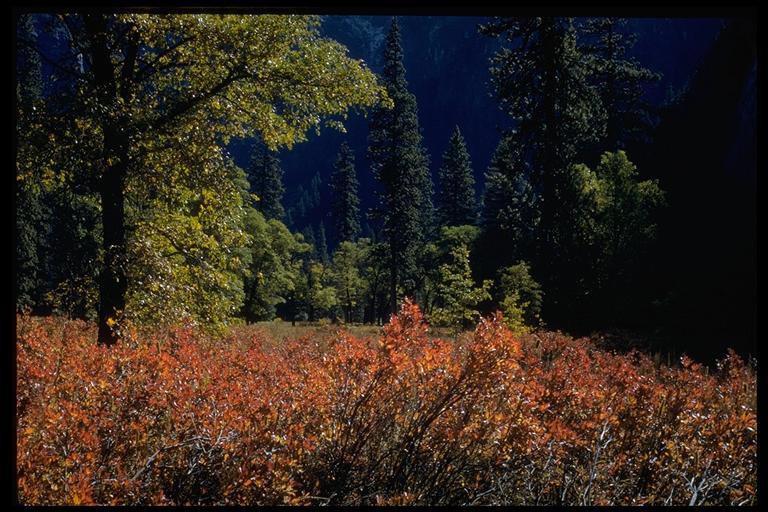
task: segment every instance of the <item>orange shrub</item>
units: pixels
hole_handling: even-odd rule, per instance
[[[533,504],[754,504],[756,499],[756,371],[730,352],[713,373],[683,357],[680,368],[660,367],[640,352],[620,355],[603,351],[587,340],[574,340],[556,333],[539,333],[518,339],[504,326],[500,315],[481,321],[473,335],[454,342],[431,337],[418,307],[408,301],[376,340],[356,339],[343,330],[321,344],[308,337],[277,344],[241,328],[221,340],[209,340],[186,328],[152,335],[108,349],[95,346],[95,327],[82,322],[17,316],[17,461],[19,501],[24,504]]]

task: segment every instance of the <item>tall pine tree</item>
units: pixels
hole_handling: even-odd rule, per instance
[[[584,23],[582,29],[585,51],[588,57],[589,75],[598,92],[607,116],[606,121],[605,136],[600,145],[602,150],[613,151],[626,148],[629,143],[637,141],[646,141],[648,132],[654,127],[654,117],[651,106],[642,98],[646,85],[660,79],[660,75],[641,66],[629,53],[636,41],[636,35],[628,32],[626,28],[626,19],[609,17],[600,18],[588,18]]]
[[[550,299],[547,306],[557,310],[567,302],[556,292],[561,283],[575,280],[569,273],[569,259],[574,256],[568,240],[573,221],[569,213],[578,199],[571,186],[571,167],[580,149],[586,145],[598,141],[604,134],[605,114],[595,87],[589,83],[587,59],[577,40],[577,33],[571,18],[498,18],[480,28],[483,33],[496,37],[505,35],[508,45],[494,55],[491,68],[492,83],[502,108],[517,124],[510,134],[518,159],[516,163],[529,179],[539,199],[541,213],[533,267],[542,277]]]
[[[355,241],[360,231],[360,222],[358,188],[358,181],[355,168],[354,154],[345,141],[341,146],[337,159],[334,172],[331,177],[330,182],[332,193],[332,202],[331,207],[336,233],[336,244],[346,241]]]
[[[503,137],[496,149],[485,175],[485,187],[481,217],[482,234],[479,241],[479,256],[481,263],[483,277],[492,277],[496,269],[526,258],[530,258],[534,249],[536,232],[540,218],[538,196],[534,191],[521,163],[521,159],[511,137]]]
[[[326,265],[329,261],[328,249],[325,226],[323,221],[321,221],[318,228],[317,233],[316,248],[317,246],[317,254],[319,261]]]
[[[476,210],[475,183],[469,154],[463,137],[457,125],[450,139],[448,148],[443,155],[442,165],[438,174],[439,186],[437,197],[437,209],[439,223],[443,226],[453,226],[475,224],[477,212]]]
[[[383,221],[382,234],[389,248],[390,290],[390,312],[395,312],[402,292],[410,296],[414,295],[419,278],[418,257],[425,239],[432,230],[432,185],[427,155],[423,146],[418,122],[416,99],[407,87],[399,27],[396,19],[393,19],[385,47],[383,78],[388,94],[394,105],[391,109],[380,108],[374,111],[370,127],[369,142],[369,155],[373,172],[382,185],[378,212]]]
[[[254,193],[258,196],[257,209],[268,219],[276,219],[281,220],[286,216],[282,203],[284,188],[282,181],[282,171],[277,154],[261,142],[257,142],[251,161],[249,172],[249,179]]]

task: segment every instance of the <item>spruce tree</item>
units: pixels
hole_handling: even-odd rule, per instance
[[[391,109],[380,108],[374,111],[370,125],[369,144],[369,156],[373,172],[382,185],[378,213],[383,221],[382,234],[389,248],[388,262],[390,273],[389,294],[390,312],[396,312],[400,289],[407,295],[414,296],[419,271],[417,261],[425,239],[432,230],[432,185],[427,156],[419,129],[416,100],[413,94],[408,91],[399,29],[397,20],[393,19],[385,47],[383,78],[388,94],[394,105]]]
[[[187,239],[206,248],[221,247],[212,257],[229,268],[243,266],[230,249],[248,236],[240,229],[242,209],[235,202],[222,200],[235,194],[227,185],[230,159],[219,150],[221,144],[234,138],[250,138],[258,133],[273,150],[304,140],[307,130],[329,124],[341,129],[339,120],[352,106],[367,107],[384,100],[384,90],[362,62],[348,57],[344,46],[320,35],[316,16],[239,17],[196,16],[193,23],[185,16],[155,16],[133,17],[91,12],[48,16],[46,32],[67,34],[52,45],[49,37],[35,48],[56,71],[44,77],[57,91],[45,98],[50,107],[35,131],[45,133],[47,144],[36,148],[39,158],[48,157],[45,165],[16,165],[21,180],[48,180],[51,169],[66,180],[72,175],[91,182],[101,214],[99,220],[102,236],[99,270],[99,343],[111,345],[119,340],[123,320],[133,319],[128,296],[140,287],[133,274],[149,267],[138,268],[131,252],[144,240],[147,258],[172,260],[164,246],[177,242],[150,234],[154,227],[188,218]],[[151,226],[130,216],[143,205],[137,196],[153,188],[165,187],[169,194],[155,200],[159,223]],[[238,279],[220,278],[216,266],[197,258],[185,258],[211,286],[238,287]],[[193,296],[183,302],[195,308],[204,302],[222,311],[232,295],[215,304],[216,298]],[[232,210],[232,222],[197,222],[203,216],[221,217]],[[175,189],[180,179],[189,195],[179,199]],[[207,326],[218,320],[200,317]],[[188,279],[189,273],[168,278]],[[23,132],[23,137],[29,141],[35,135]]]
[[[650,105],[642,99],[646,84],[660,80],[660,75],[641,66],[629,53],[636,41],[636,35],[627,32],[626,19],[610,17],[600,18],[588,18],[584,23],[582,29],[588,61],[590,81],[595,85],[607,115],[606,120],[605,136],[600,145],[603,150],[612,151],[619,149],[626,149],[628,143],[636,141],[646,141],[648,133],[655,123]]]
[[[326,231],[324,226],[324,222],[320,221],[317,233],[316,245],[317,249],[317,257],[322,263],[327,264],[329,260],[327,240],[326,237]]]
[[[475,224],[477,211],[476,212],[475,183],[470,158],[464,139],[457,125],[450,139],[448,148],[443,155],[442,165],[438,174],[439,186],[437,197],[438,222],[443,226],[453,226]]]
[[[29,114],[34,104],[42,99],[43,93],[42,68],[40,58],[35,49],[38,36],[33,14],[25,14],[18,17],[17,33],[18,41],[17,66],[17,98],[19,106],[25,114]]]
[[[320,189],[322,182],[319,172],[316,172],[313,176],[310,185],[310,192],[308,197],[310,198],[309,204],[311,205],[309,209],[317,207],[321,201],[321,196]]]
[[[516,148],[517,164],[539,198],[541,216],[536,237],[536,247],[533,267],[541,272],[547,292],[576,277],[569,275],[569,259],[573,257],[573,248],[568,246],[568,234],[574,222],[570,213],[578,199],[572,192],[570,171],[580,149],[586,145],[599,141],[604,134],[605,114],[597,90],[588,80],[589,66],[572,20],[568,18],[498,18],[481,28],[482,33],[497,37],[505,34],[508,45],[496,53],[491,65],[492,84],[501,107],[517,124],[509,135]],[[565,302],[559,300],[557,292],[553,289],[548,305],[556,309]]]
[[[431,324],[458,327],[467,327],[477,320],[479,314],[476,308],[479,303],[490,298],[489,290],[492,284],[491,280],[484,280],[480,287],[476,287],[471,273],[469,261],[469,248],[461,243],[450,250],[450,261],[439,266],[436,295],[436,306],[429,317]]]
[[[375,244],[377,240],[377,233],[367,220],[365,221],[362,228],[362,234],[364,238],[368,238],[370,240]]]
[[[490,276],[495,268],[531,256],[535,247],[535,238],[540,218],[539,199],[521,165],[521,160],[511,137],[503,137],[497,147],[485,175],[485,187],[481,220],[483,232],[480,242],[480,255],[487,270],[486,274]]]
[[[287,224],[290,228],[294,229],[303,224],[304,219],[306,216],[306,211],[305,190],[302,184],[299,184],[293,194],[293,205],[289,207],[291,224]]]
[[[259,198],[256,207],[267,219],[274,219],[283,220],[285,213],[282,203],[284,188],[282,181],[282,171],[277,154],[261,142],[257,142],[251,161],[249,172],[249,179],[252,186],[252,190]]]
[[[40,157],[50,134],[43,127],[51,113],[48,107],[49,101],[44,94],[43,68],[40,60],[36,15],[26,14],[18,17],[17,100],[17,171],[20,177],[16,181],[16,255],[17,271],[16,288],[17,306],[21,309],[29,308],[37,314],[46,314],[55,311],[72,317],[87,318],[93,314],[98,296],[96,280],[98,275],[98,248],[101,238],[98,226],[100,213],[94,202],[93,182],[89,177],[76,174],[66,180],[34,179],[23,170],[41,166]],[[56,101],[66,101],[63,93]]]
[[[359,199],[358,194],[358,183],[354,161],[354,154],[345,141],[341,146],[337,159],[334,172],[331,177],[330,182],[332,193],[332,202],[331,207],[336,233],[336,245],[344,241],[355,241],[360,231]]]

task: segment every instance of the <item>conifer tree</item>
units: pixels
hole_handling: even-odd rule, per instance
[[[354,161],[354,154],[345,141],[341,146],[334,172],[331,177],[330,184],[332,192],[332,200],[331,209],[335,225],[337,245],[344,241],[355,241],[360,231],[359,199],[358,194],[358,183]]]
[[[322,182],[319,172],[316,172],[313,176],[310,182],[309,199],[308,204],[311,205],[309,209],[317,207],[321,201],[321,195],[320,190]]]
[[[39,128],[46,123],[49,100],[44,93],[44,81],[57,82],[48,72],[44,77],[38,45],[38,27],[46,27],[40,15],[26,14],[19,17],[17,29],[18,43],[17,76],[17,144],[16,216],[17,306],[45,314],[53,311],[73,317],[92,318],[98,298],[97,280],[98,272],[98,246],[102,237],[97,228],[100,214],[93,200],[95,191],[90,177],[75,174],[68,180],[34,179],[26,172],[31,168],[40,168],[44,158],[50,165],[49,155],[40,150],[49,142],[49,134]],[[67,104],[66,93],[56,99]]]
[[[325,227],[324,226],[324,222],[321,221],[318,228],[317,233],[317,238],[316,242],[317,250],[317,254],[318,258],[322,263],[327,264],[329,260],[328,249]]]
[[[538,196],[534,191],[528,177],[524,172],[512,138],[504,137],[497,147],[485,175],[485,187],[481,220],[483,231],[480,243],[481,258],[486,265],[490,264],[487,275],[491,275],[492,269],[509,264],[523,257],[529,257],[534,249],[535,237],[540,217]]]
[[[476,308],[479,303],[490,298],[489,290],[493,282],[485,279],[480,287],[476,287],[471,274],[469,259],[469,250],[466,245],[461,244],[452,248],[450,254],[450,261],[440,266],[438,270],[439,276],[437,286],[436,306],[430,317],[430,321],[436,325],[443,325],[457,327],[466,326],[477,320],[479,314]]]
[[[448,148],[443,155],[443,161],[438,175],[439,181],[439,187],[437,197],[438,222],[443,226],[453,226],[475,224],[476,220],[476,201],[474,187],[475,183],[469,154],[463,137],[457,125],[450,139]]]
[[[365,221],[363,225],[362,232],[363,237],[370,239],[375,244],[377,240],[377,233],[368,221]]]
[[[19,46],[17,62],[17,99],[20,107],[27,113],[31,110],[34,103],[42,99],[43,84],[42,79],[42,68],[40,58],[34,48],[37,43],[38,32],[32,14],[21,15],[18,21],[17,32]]]
[[[257,209],[268,219],[276,219],[281,220],[286,216],[282,203],[284,188],[282,181],[282,171],[277,154],[259,141],[251,159],[249,176],[252,186],[252,191],[258,196]]]
[[[539,326],[541,322],[540,313],[544,293],[540,285],[533,279],[528,263],[521,261],[514,265],[500,269],[497,280],[496,293],[507,323],[514,331],[525,331],[530,328]]]
[[[595,85],[606,113],[605,136],[601,143],[603,150],[612,151],[626,148],[628,143],[638,140],[643,141],[647,138],[645,134],[652,128],[654,121],[650,105],[643,100],[644,87],[649,83],[660,79],[660,75],[641,66],[629,53],[636,41],[636,35],[626,31],[626,19],[611,17],[587,18],[582,28],[585,41],[585,49],[588,59],[590,81]]]
[[[343,241],[338,247],[334,254],[331,269],[333,286],[337,291],[339,302],[343,310],[345,322],[350,322],[363,315],[358,315],[364,308],[365,295],[369,284],[364,277],[364,264],[370,250],[370,240],[362,239],[358,242]]]
[[[414,295],[419,272],[417,260],[425,238],[432,230],[432,185],[427,156],[419,129],[416,100],[413,94],[408,91],[399,29],[397,20],[393,19],[385,47],[383,79],[388,94],[394,105],[391,109],[380,108],[374,111],[370,127],[369,142],[369,155],[373,172],[382,185],[378,214],[383,219],[382,234],[389,248],[390,300],[390,312],[397,311],[397,302],[402,292],[410,296]]]
[[[244,280],[244,290],[245,294],[242,313],[247,321],[273,320],[278,307],[284,307],[296,290],[301,278],[301,255],[310,250],[309,245],[301,242],[301,235],[291,233],[284,224],[277,220],[268,221],[258,212],[254,212],[249,218],[248,226],[249,232],[254,238],[250,251],[250,273]]]
[[[301,225],[306,215],[306,204],[305,197],[306,193],[302,184],[298,184],[293,194],[293,205],[288,207],[287,218],[291,218],[291,222],[286,224],[290,228],[294,229]]]
[[[557,309],[568,305],[558,299],[557,287],[564,282],[576,280],[567,262],[574,256],[574,248],[568,245],[574,219],[570,213],[579,199],[570,186],[572,165],[582,147],[599,141],[604,134],[605,113],[596,89],[588,80],[589,68],[583,47],[579,45],[576,28],[571,18],[498,18],[481,28],[481,32],[496,37],[504,35],[508,44],[494,55],[491,68],[492,84],[501,107],[517,124],[509,134],[515,147],[516,164],[528,179],[539,200],[541,214],[536,235],[536,246],[533,265],[545,280],[544,287],[550,293],[548,306]]]

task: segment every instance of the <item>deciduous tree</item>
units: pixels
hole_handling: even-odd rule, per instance
[[[51,133],[49,146],[39,150],[52,156],[50,163],[32,171],[42,173],[87,173],[93,180],[100,206],[103,237],[103,266],[99,274],[99,343],[114,344],[119,336],[111,327],[125,312],[131,276],[128,244],[149,244],[149,240],[132,237],[136,230],[128,224],[126,201],[132,201],[132,184],[139,180],[161,180],[173,185],[177,172],[193,172],[191,168],[175,162],[199,157],[202,148],[208,152],[204,158],[218,159],[216,144],[258,133],[271,150],[303,141],[307,130],[321,126],[322,119],[337,128],[351,106],[372,106],[387,96],[362,62],[349,58],[343,45],[318,35],[319,17],[286,15],[235,16],[229,15],[166,15],[88,13],[47,16],[47,20],[67,35],[61,41],[61,57],[46,59],[56,63],[57,71],[67,76],[73,93],[49,113],[47,123],[40,128]],[[189,193],[206,197],[204,187],[191,187]],[[215,205],[204,198],[198,206],[209,209]],[[220,176],[227,166],[217,166]],[[180,225],[194,221],[179,219]]]

